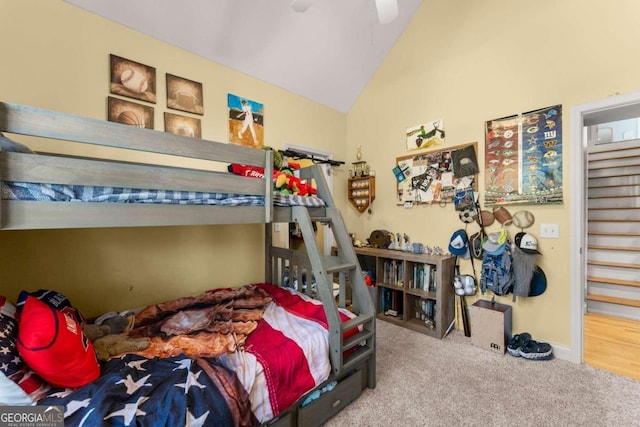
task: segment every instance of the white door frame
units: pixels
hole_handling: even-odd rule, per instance
[[[570,218],[576,219],[571,224],[570,242],[571,254],[570,260],[571,274],[571,356],[570,360],[577,363],[582,363],[584,342],[583,338],[586,283],[586,260],[585,256],[586,236],[586,173],[587,133],[585,129],[585,121],[596,116],[606,117],[608,122],[628,118],[624,111],[632,109],[636,112],[640,103],[640,91],[626,94],[613,96],[593,102],[576,106],[571,109],[571,157],[570,161],[571,173],[571,201]],[[619,113],[623,117],[617,117]]]

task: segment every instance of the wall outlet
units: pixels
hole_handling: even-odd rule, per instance
[[[548,224],[542,223],[544,224],[540,224],[540,237],[545,238],[559,238],[559,224],[552,224],[546,223]]]

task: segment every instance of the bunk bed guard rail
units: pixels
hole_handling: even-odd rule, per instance
[[[4,181],[101,186],[194,192],[211,192],[234,193],[264,197],[264,206],[248,206],[240,210],[227,209],[226,215],[222,214],[227,206],[185,206],[153,205],[132,207],[125,203],[99,210],[126,213],[127,219],[122,223],[104,223],[104,216],[94,223],[81,221],[75,225],[63,219],[69,215],[69,207],[59,206],[64,204],[33,202],[26,211],[21,201],[2,201],[2,227],[7,229],[156,225],[165,225],[243,223],[267,223],[273,220],[272,170],[273,154],[271,150],[261,150],[238,145],[198,139],[38,108],[0,102],[0,132],[38,138],[38,146],[45,147],[37,155],[4,151],[0,155],[0,179]],[[264,179],[248,178],[228,173],[225,166],[229,163],[239,163],[264,168]],[[86,147],[97,147],[94,151],[105,152],[101,147],[115,148],[114,155],[125,160],[115,160],[75,154],[89,152]],[[54,219],[48,222],[40,219],[58,215],[60,223]],[[146,162],[157,158],[161,159],[160,164]],[[47,154],[59,150],[68,154]],[[95,208],[87,207],[84,217]],[[65,141],[82,144],[65,145]]]

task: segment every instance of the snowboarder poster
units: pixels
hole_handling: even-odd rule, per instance
[[[229,115],[228,119],[229,125],[229,141],[236,144],[258,148],[264,147],[264,131],[263,127],[264,111],[264,107],[262,103],[254,101],[231,94],[228,94],[228,103]]]

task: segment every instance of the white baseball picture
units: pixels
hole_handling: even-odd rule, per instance
[[[128,97],[152,103],[156,103],[156,72],[155,68],[127,59],[111,54],[110,57],[110,92],[114,94]]]

